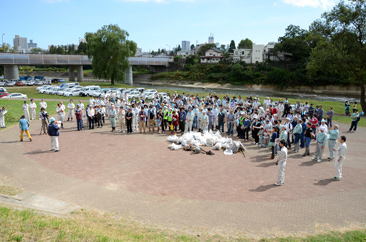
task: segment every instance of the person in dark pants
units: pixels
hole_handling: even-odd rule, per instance
[[[254,139],[255,140],[253,144],[258,145],[259,143],[259,139],[258,132],[259,134],[261,124],[258,119],[254,119],[252,130],[252,136]]]
[[[88,119],[89,125],[89,129],[94,129],[94,117],[95,113],[94,110],[91,105],[90,105],[87,112]]]
[[[244,132],[243,139],[247,141],[249,140],[249,134],[250,126],[251,122],[250,121],[247,116],[244,121]]]
[[[359,114],[357,109],[355,109],[353,114],[351,115],[352,121],[350,129],[349,128],[348,132],[355,132],[357,128],[358,123],[360,119],[360,114]]]
[[[272,144],[271,149],[272,153],[270,159],[274,159],[275,155],[275,144],[278,134],[278,129],[277,127],[273,127],[272,130],[273,130],[270,141]]]
[[[220,111],[218,115],[218,129],[219,131],[221,127],[222,131],[220,132],[224,133],[225,116],[225,114],[223,111],[223,108],[220,108]]]
[[[75,112],[75,115],[77,123],[77,130],[80,131],[82,130],[82,111],[79,105],[77,105],[77,108]]]
[[[133,116],[131,108],[128,111],[128,113],[126,115],[127,132],[127,134],[130,133],[132,133],[132,120]]]
[[[182,108],[180,109],[179,118],[179,129],[182,131],[180,132],[184,132],[185,128],[186,114],[185,110]]]

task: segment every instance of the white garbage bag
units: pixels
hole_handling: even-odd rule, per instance
[[[167,147],[171,150],[178,150],[182,148],[182,145],[177,145],[173,143],[174,144],[172,144]]]
[[[233,153],[231,149],[227,149],[224,151],[224,155],[233,155]]]
[[[222,146],[222,143],[216,143],[213,148],[215,150],[220,150]]]

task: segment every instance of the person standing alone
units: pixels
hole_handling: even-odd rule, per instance
[[[340,144],[338,148],[339,149],[334,148],[334,151],[336,151],[335,168],[336,172],[336,176],[332,178],[334,179],[332,180],[339,181],[342,177],[342,168],[346,155],[347,151],[346,138],[345,136],[341,136],[340,139]]]
[[[32,138],[29,132],[29,127],[30,123],[29,122],[25,117],[24,115],[22,116],[21,117],[21,118],[19,122],[20,132],[20,141],[23,142],[23,133],[25,132],[27,135],[30,141],[32,141]]]
[[[276,161],[277,169],[277,174],[278,178],[276,183],[275,184],[276,186],[280,186],[284,185],[285,177],[285,170],[287,158],[288,149],[287,151],[285,140],[281,140],[280,143],[281,150],[280,150],[277,162]]]
[[[58,138],[59,134],[59,128],[55,121],[55,118],[53,117],[51,117],[49,126],[48,127],[48,133],[50,137],[51,135],[51,151],[59,152],[60,151],[59,146]]]

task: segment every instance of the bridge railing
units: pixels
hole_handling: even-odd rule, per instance
[[[88,56],[84,55],[69,55],[39,54],[16,54],[0,53],[0,65],[12,64],[17,65],[91,65],[92,63]],[[175,60],[168,58],[141,57],[130,57],[129,59],[130,65],[152,65],[167,66]]]

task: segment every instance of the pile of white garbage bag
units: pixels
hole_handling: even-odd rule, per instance
[[[203,134],[199,132],[188,132],[179,137],[175,135],[167,137],[167,141],[172,142],[172,144],[168,146],[169,149],[174,150],[178,150],[183,148],[185,150],[202,150],[202,146],[211,147],[215,150],[223,149],[225,155],[231,155],[236,153],[239,151],[245,151],[244,145],[239,141],[234,141],[230,138],[225,138],[221,136],[220,131],[215,132],[209,131],[210,132],[205,131]]]

